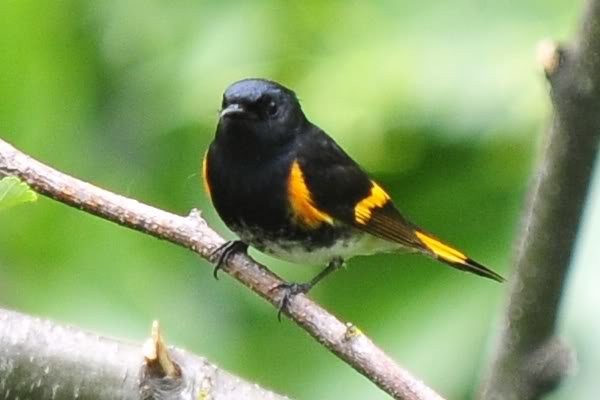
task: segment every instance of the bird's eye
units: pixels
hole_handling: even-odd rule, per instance
[[[278,108],[277,104],[273,100],[269,102],[267,106],[267,114],[272,117],[273,116],[277,114]]]

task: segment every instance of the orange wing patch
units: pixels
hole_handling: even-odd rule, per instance
[[[210,185],[208,181],[207,174],[207,159],[208,151],[207,151],[204,156],[202,163],[202,174],[203,182],[205,190],[209,196],[210,198],[211,194],[211,190]]]
[[[316,208],[309,189],[306,184],[303,173],[297,160],[295,160],[292,165],[288,181],[288,186],[287,188],[290,205],[293,215],[297,222],[309,228],[318,228],[322,223],[333,224],[333,218],[328,214]]]
[[[421,232],[417,231],[415,233],[418,238],[423,242],[423,244],[437,256],[443,260],[452,263],[457,263],[462,264],[469,258],[459,251],[443,243],[436,239]]]
[[[376,183],[372,181],[372,185],[370,193],[366,198],[357,203],[354,209],[355,221],[360,224],[365,225],[370,221],[373,209],[382,207],[390,201],[390,196]]]

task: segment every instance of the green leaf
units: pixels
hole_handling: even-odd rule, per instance
[[[0,180],[0,211],[26,202],[33,202],[37,200],[37,195],[27,184],[22,182],[17,177],[6,177]]]

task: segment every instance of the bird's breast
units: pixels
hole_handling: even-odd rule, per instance
[[[270,159],[249,154],[244,157],[235,157],[219,150],[218,146],[214,146],[208,151],[206,165],[206,179],[210,188],[210,195],[213,203],[219,215],[230,228],[235,231],[237,226],[259,226],[267,230],[277,230],[286,218],[288,211],[286,196],[286,184],[289,168],[292,161],[282,157],[275,159]]]

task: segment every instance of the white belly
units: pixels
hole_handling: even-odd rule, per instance
[[[367,255],[376,253],[396,251],[403,249],[401,245],[380,239],[369,234],[363,233],[359,233],[355,236],[337,241],[333,246],[325,248],[319,248],[309,249],[295,242],[283,242],[280,244],[269,243],[269,248],[262,251],[275,257],[294,263],[310,265],[325,265],[335,258],[340,258],[347,260],[352,257],[360,255]]]

